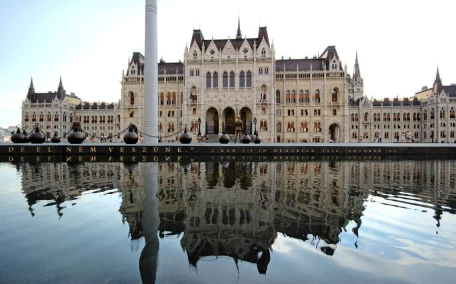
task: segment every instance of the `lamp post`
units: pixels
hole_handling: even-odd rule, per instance
[[[198,118],[198,127],[199,125],[198,130],[198,139],[200,139],[201,135],[200,126],[201,122],[201,118]]]
[[[255,116],[253,120],[254,126],[254,135],[257,136],[258,134],[256,130],[256,126],[257,120]]]

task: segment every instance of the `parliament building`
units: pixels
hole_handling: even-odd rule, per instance
[[[274,45],[269,38],[266,27],[259,27],[257,36],[252,38],[242,37],[239,22],[236,37],[224,39],[206,39],[200,29],[193,30],[190,44],[185,47],[183,61],[169,63],[162,60],[158,63],[158,128],[161,142],[174,142],[186,125],[195,138],[199,131],[203,135],[219,134],[224,129],[230,134],[234,134],[234,123],[237,116],[241,118],[245,132],[251,134],[256,130],[264,142],[291,143],[312,142],[316,143],[335,142],[371,142],[380,140],[384,142],[401,142],[404,137],[410,142],[454,142],[456,127],[456,85],[443,86],[438,69],[432,88],[424,88],[410,97],[378,100],[368,98],[364,93],[364,86],[357,54],[352,75],[348,73],[347,65],[342,63],[334,46],[328,46],[318,57],[298,59],[276,59]],[[92,136],[111,136],[121,140],[128,125],[133,124],[136,131],[141,133],[144,128],[144,74],[144,55],[135,51],[122,74],[120,100],[116,102],[85,102],[73,94],[66,94],[61,79],[57,92],[36,93],[32,81],[27,96],[22,105],[22,127],[30,131],[36,123],[50,136],[56,132],[63,137],[69,132],[74,119],[79,119],[84,130]]]

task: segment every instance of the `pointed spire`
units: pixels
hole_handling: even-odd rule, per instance
[[[32,100],[33,97],[35,93],[33,82],[33,81],[32,77],[31,80],[29,88],[27,95],[27,99]]]
[[[30,83],[29,90],[34,90],[33,79],[31,76],[31,82]]]
[[[435,79],[433,89],[434,87],[434,93],[439,94],[440,94],[443,89],[443,85],[441,80],[439,72],[439,68],[437,68],[436,78]]]
[[[435,80],[436,83],[439,82],[441,83],[441,79],[439,73],[439,68],[437,67],[436,79]]]
[[[356,55],[354,68],[353,75],[353,79],[359,79],[357,78],[361,79],[360,69],[359,67],[358,58],[358,54],[356,50]]]
[[[62,78],[60,75],[60,80],[59,84],[58,89],[63,89]]]
[[[242,39],[242,36],[240,28],[240,15],[238,18],[238,27],[236,37],[236,39]]]
[[[59,100],[64,100],[65,96],[66,96],[66,92],[63,87],[62,81],[62,77],[60,75],[60,79],[59,86],[57,92],[57,96]]]

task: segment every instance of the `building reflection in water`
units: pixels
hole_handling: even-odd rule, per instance
[[[129,224],[132,249],[138,250],[138,240],[145,238],[145,244],[140,257],[140,271],[143,282],[155,282],[159,247],[159,239],[181,234],[181,246],[186,252],[189,264],[196,269],[199,259],[210,256],[227,256],[232,258],[236,267],[240,260],[256,264],[259,273],[265,274],[272,255],[271,247],[278,233],[308,242],[328,256],[335,254],[342,232],[350,232],[358,237],[366,201],[370,198],[379,198],[385,205],[409,207],[414,206],[433,207],[438,228],[444,211],[455,214],[456,200],[454,196],[456,175],[456,161],[423,161],[380,161],[374,162],[352,161],[328,162],[216,162],[121,164],[112,163],[58,164],[19,164],[17,170],[22,172],[24,193],[33,216],[33,205],[40,200],[50,201],[46,206],[55,206],[60,217],[64,211],[60,205],[65,201],[76,199],[87,189],[102,191],[115,188],[120,190],[122,199],[120,210],[124,222]]]

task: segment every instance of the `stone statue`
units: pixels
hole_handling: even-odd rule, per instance
[[[239,116],[238,115],[235,122],[235,140],[237,139],[236,137],[240,136],[239,137],[239,139],[240,139],[243,129],[243,123]]]

